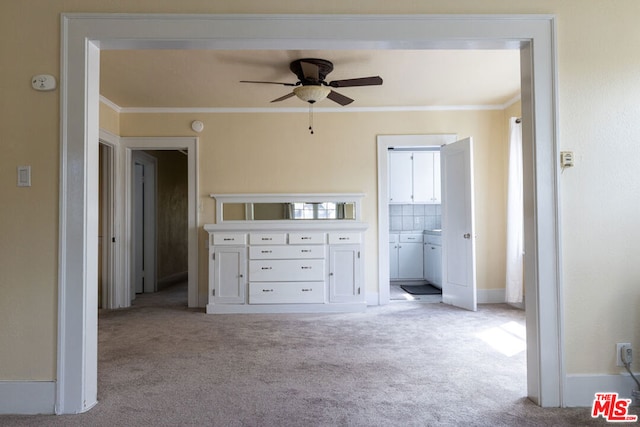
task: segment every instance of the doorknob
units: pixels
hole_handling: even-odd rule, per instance
[[[463,236],[463,238],[468,239],[470,239],[471,236],[470,233],[465,233]]]

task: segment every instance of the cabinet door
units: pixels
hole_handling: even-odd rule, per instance
[[[413,188],[412,165],[412,152],[390,152],[388,157],[389,159],[389,203],[412,203]]]
[[[329,301],[334,303],[355,302],[359,302],[364,301],[364,293],[361,287],[361,274],[360,245],[336,245],[330,246],[329,253],[330,258],[329,289]]]
[[[435,196],[434,191],[434,152],[413,152],[413,203],[428,204],[434,203]]]
[[[430,203],[437,204],[441,204],[441,169],[440,152],[433,152],[433,185],[434,189],[433,194],[433,201]]]
[[[389,243],[389,271],[390,279],[399,279],[398,262],[398,243]]]
[[[432,245],[433,259],[433,278],[432,283],[436,285],[441,288],[442,286],[442,247],[438,245]]]
[[[214,285],[213,303],[235,303],[244,304],[246,291],[246,247],[216,247],[214,250],[214,257],[213,261],[214,275],[213,279]]]
[[[413,187],[414,203],[431,204],[441,204],[441,198],[440,152],[415,152],[413,155]]]
[[[399,272],[399,279],[423,279],[423,242],[415,243],[404,242],[399,244],[398,268]]]
[[[429,281],[432,273],[431,267],[429,263],[430,260],[429,253],[431,246],[430,244],[424,242],[423,247],[423,276],[424,280]]]
[[[424,247],[425,271],[425,279],[431,283],[440,287],[442,286],[442,246],[426,243]]]

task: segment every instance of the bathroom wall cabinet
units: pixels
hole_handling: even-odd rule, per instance
[[[389,203],[396,204],[441,204],[440,154],[438,151],[417,151],[413,152],[403,151],[390,151],[389,156]]]

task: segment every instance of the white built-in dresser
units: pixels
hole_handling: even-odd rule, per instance
[[[212,195],[217,201],[218,223],[205,225],[209,240],[209,287],[207,313],[351,312],[366,310],[363,268],[364,233],[368,227],[354,214],[348,219],[337,219],[225,220],[222,213],[226,202],[229,206],[237,200],[289,200],[356,200],[355,195]],[[353,207],[359,211],[359,198]]]

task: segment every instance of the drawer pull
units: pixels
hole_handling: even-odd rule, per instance
[[[273,268],[271,267],[261,267],[262,270],[270,270]]]
[[[308,288],[304,288],[300,290],[303,292],[310,292],[314,289]]]
[[[270,241],[274,239],[268,237],[264,237],[260,239],[263,241]]]
[[[272,253],[272,251],[270,250],[262,250],[261,253],[265,254]]]
[[[300,240],[311,240],[312,238],[313,237],[304,236],[300,238],[302,239]]]
[[[301,250],[301,253],[310,253],[313,251],[309,250],[303,250],[305,249]]]
[[[262,292],[274,292],[274,290],[272,289],[262,289]]]
[[[306,269],[312,269],[312,267],[310,266],[301,266],[301,269],[305,270]]]
[[[223,241],[233,241],[236,239],[234,238],[223,238]]]
[[[339,237],[339,240],[350,240],[350,238],[348,237]]]

